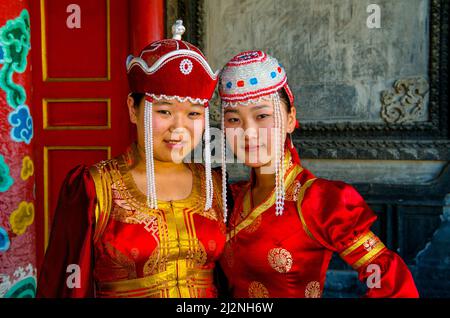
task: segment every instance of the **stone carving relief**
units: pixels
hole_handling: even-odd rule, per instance
[[[414,77],[412,78],[407,78],[396,81],[393,88],[382,92],[381,97],[381,102],[382,106],[381,111],[381,116],[385,122],[392,124],[404,124],[419,121],[423,118],[425,110],[425,102],[429,89],[429,85],[426,79],[422,77]]]

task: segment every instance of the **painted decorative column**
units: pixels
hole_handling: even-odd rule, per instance
[[[34,171],[32,142],[33,136],[33,121],[30,113],[31,97],[30,37],[29,0],[19,1],[0,1],[0,8],[0,297],[34,297],[36,289],[36,258],[34,216]]]
[[[154,41],[164,39],[164,0],[154,0],[150,1],[144,0],[134,0],[129,2],[129,19],[130,23],[129,28],[129,53],[135,56],[139,55],[142,49],[150,43]],[[135,128],[132,128],[130,133],[132,140],[136,140],[136,132]]]

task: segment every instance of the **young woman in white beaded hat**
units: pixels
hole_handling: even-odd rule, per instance
[[[220,264],[228,280],[229,290],[234,297],[321,297],[327,269],[333,252],[339,253],[340,257],[358,272],[360,281],[365,281],[377,270],[380,280],[368,282],[367,297],[417,297],[418,293],[410,272],[400,256],[386,248],[380,240],[370,229],[377,217],[353,187],[341,181],[333,181],[317,178],[302,166],[290,135],[297,126],[294,98],[288,85],[285,71],[276,59],[261,51],[249,51],[238,54],[228,62],[220,74],[219,87],[222,109],[223,147],[228,143],[235,156],[251,168],[251,180],[231,185],[234,206],[229,219],[226,245]],[[224,164],[221,172],[225,177],[226,171]],[[227,152],[223,150],[223,158]]]
[[[217,83],[217,74],[212,71],[202,53],[193,45],[180,39],[184,28],[178,20],[174,30],[174,38],[154,42],[143,49],[139,57],[130,56],[127,61],[127,72],[131,93],[128,99],[130,118],[137,127],[137,142],[124,154],[114,159],[101,162],[91,167],[79,166],[70,172],[62,188],[44,264],[41,269],[38,290],[38,297],[151,297],[155,298],[178,297],[215,297],[217,293],[212,271],[225,243],[225,230],[220,199],[220,174],[211,173],[208,101],[212,95]],[[207,164],[186,164],[181,161],[201,142],[203,133],[205,137],[204,157]]]

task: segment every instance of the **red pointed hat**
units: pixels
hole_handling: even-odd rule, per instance
[[[206,104],[212,96],[216,86],[218,78],[218,72],[213,72],[205,57],[199,49],[190,43],[181,40],[181,36],[185,30],[181,20],[177,20],[176,24],[172,27],[173,39],[166,39],[153,42],[144,48],[138,57],[130,55],[127,59],[127,70],[128,80],[131,92],[141,93],[145,93],[155,98],[165,98],[172,99],[176,98],[180,101],[188,100],[194,103]]]

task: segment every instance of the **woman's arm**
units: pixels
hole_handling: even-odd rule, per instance
[[[40,270],[37,292],[37,297],[59,298],[64,297],[95,297],[93,277],[94,253],[93,237],[95,222],[95,208],[96,204],[95,187],[87,167],[83,166],[76,166],[67,176],[61,189],[52,227],[51,234],[43,263]]]
[[[369,230],[377,217],[357,191],[351,186],[343,182],[317,179],[305,193],[302,204],[303,215],[309,230],[315,239],[328,249],[338,253],[341,257],[345,261],[359,273],[359,279],[369,287],[365,297],[381,297],[386,298],[395,297],[414,298],[419,296],[410,271],[399,255],[385,247],[381,240]]]

